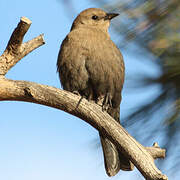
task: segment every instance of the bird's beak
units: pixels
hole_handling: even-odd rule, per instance
[[[105,17],[104,16],[104,20],[110,20],[119,15],[120,14],[114,13],[107,13]]]

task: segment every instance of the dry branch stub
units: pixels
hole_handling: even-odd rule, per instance
[[[0,57],[0,75],[4,75],[21,59],[32,51],[45,43],[43,37],[43,35],[41,35],[25,43],[22,43],[23,41],[24,36],[28,30],[32,22],[27,18],[23,16],[15,29],[12,34],[6,48],[4,52]]]

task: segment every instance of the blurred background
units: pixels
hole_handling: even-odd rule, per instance
[[[160,146],[167,149],[167,157],[163,160],[157,160],[156,164],[170,179],[178,180],[180,176],[180,79],[180,1],[176,0],[88,0],[56,0],[36,1],[8,0],[4,1],[0,0],[0,21],[1,25],[0,34],[1,45],[0,46],[0,53],[2,54],[13,31],[22,16],[25,16],[32,20],[32,24],[23,41],[29,40],[44,32],[46,44],[34,51],[24,58],[13,68],[9,72],[6,77],[15,80],[26,80],[61,88],[56,70],[56,61],[60,45],[62,41],[69,31],[71,26],[72,22],[79,12],[90,7],[96,7],[101,8],[109,12],[115,12],[121,14],[112,21],[110,32],[112,40],[117,44],[123,54],[126,68],[126,76],[121,107],[121,120],[123,125],[128,131],[133,136],[141,143],[145,146],[151,146],[154,142],[158,142]],[[7,102],[0,102],[0,179],[7,180],[37,180],[42,179],[46,180],[51,179],[55,180],[64,179],[83,180],[98,179],[109,179],[105,173],[103,162],[103,157],[97,131],[81,120],[61,111],[43,106],[29,103],[17,102]],[[118,180],[143,179],[142,175],[136,170],[132,172],[121,172],[116,176],[110,179]]]

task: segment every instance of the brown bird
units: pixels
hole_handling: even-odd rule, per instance
[[[111,13],[107,13],[100,9],[96,8],[90,8],[81,12],[73,22],[70,32],[62,42],[58,57],[57,65],[57,69],[59,73],[61,83],[64,89],[68,91],[77,93],[84,97],[97,103],[101,102],[102,106],[116,121],[120,123],[119,117],[120,115],[120,111],[121,93],[124,81],[124,65],[123,58],[119,50],[109,37],[108,28],[110,24],[110,20],[117,16],[119,14]],[[105,135],[100,133],[101,142],[103,151],[106,171],[109,176],[114,176],[120,169],[125,170],[132,170],[132,164],[125,156]]]

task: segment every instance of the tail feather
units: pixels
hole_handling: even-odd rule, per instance
[[[115,146],[111,140],[110,140],[104,135],[100,134],[100,136],[103,152],[104,156],[104,160],[106,172],[108,176],[112,176],[116,175],[119,171],[121,169],[125,171],[129,171],[133,170],[134,166],[130,160]],[[108,112],[114,119],[120,123],[119,116],[119,108],[113,109],[115,108],[110,108],[109,107]]]
[[[105,167],[107,175],[111,177],[112,176],[116,175],[119,172],[120,168],[120,162],[118,152],[116,146],[108,139],[102,135],[100,135],[101,142],[103,151]]]

